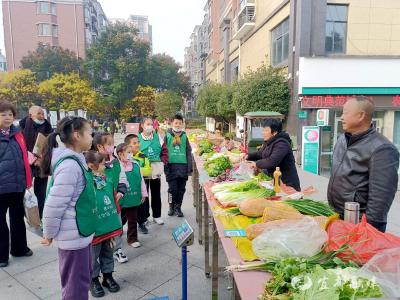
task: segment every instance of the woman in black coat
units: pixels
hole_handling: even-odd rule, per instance
[[[268,175],[272,177],[276,167],[280,167],[282,175],[282,182],[288,186],[293,187],[297,192],[301,190],[299,179],[292,150],[291,140],[288,134],[282,130],[282,122],[275,119],[268,119],[264,122],[263,131],[264,143],[260,150],[247,156],[247,160],[252,161],[252,167],[263,170]]]

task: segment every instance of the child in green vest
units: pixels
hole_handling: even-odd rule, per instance
[[[119,201],[119,205],[124,209],[126,213],[128,226],[127,235],[127,241],[133,248],[137,248],[141,246],[140,242],[138,240],[137,227],[138,207],[143,203],[147,196],[147,192],[145,183],[140,171],[140,167],[138,163],[132,159],[132,154],[127,144],[123,143],[117,146],[116,152],[121,164],[122,169],[125,171],[129,184],[127,192]]]
[[[171,216],[175,214],[179,217],[184,217],[181,208],[182,203],[186,189],[186,183],[192,172],[192,152],[190,144],[186,134],[183,130],[183,117],[178,114],[174,116],[172,123],[172,128],[168,130],[164,140],[168,150],[168,164],[166,164],[164,170],[169,187],[168,191],[170,195],[169,200],[169,206],[170,204],[168,215]]]
[[[161,176],[164,170],[164,163],[168,163],[167,150],[160,136],[154,131],[152,118],[145,118],[141,126],[143,130],[139,135],[131,134],[125,138],[125,143],[129,144],[134,157],[141,165],[142,174],[145,179],[147,190],[150,195],[151,192],[151,205],[153,221],[159,225],[165,224],[161,217],[161,210],[162,206],[161,195]],[[138,221],[140,231],[145,234],[148,232],[146,225],[147,220],[150,216],[150,200],[148,197],[145,202],[139,207]]]
[[[98,133],[94,136],[93,141],[93,149],[106,156],[105,168],[105,175],[112,180],[113,188],[116,195],[117,200],[121,199],[127,191],[128,183],[125,172],[121,168],[120,164],[118,160],[114,155],[114,138],[110,133],[106,133]],[[122,239],[117,237],[116,246],[116,250],[114,253],[114,258],[120,263],[124,263],[128,261],[127,256],[123,253],[122,248]]]
[[[95,191],[93,185],[88,183],[93,181],[93,175],[88,169],[85,159],[82,153],[90,149],[92,140],[92,131],[87,120],[79,117],[67,117],[59,121],[56,129],[47,139],[47,143],[45,147],[40,168],[44,177],[52,175],[49,185],[48,192],[43,213],[43,237],[42,244],[48,246],[54,241],[58,249],[59,267],[62,289],[62,299],[76,299],[87,300],[91,279],[91,245],[97,226],[97,217],[95,213],[96,204],[95,199]],[[58,138],[64,145],[58,145]]]
[[[103,297],[105,293],[102,286],[107,287],[110,292],[114,293],[119,291],[120,287],[111,274],[114,272],[114,261],[113,257],[115,241],[115,238],[122,234],[122,226],[118,210],[118,206],[116,202],[112,180],[105,175],[105,156],[92,150],[85,153],[86,163],[93,173],[93,184],[95,189],[97,208],[97,218],[98,224],[92,244],[92,280],[90,290],[93,297]],[[99,280],[100,271],[102,273],[103,281],[101,286]]]

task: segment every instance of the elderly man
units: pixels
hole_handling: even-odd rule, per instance
[[[29,116],[25,118],[20,121],[20,127],[22,128],[28,151],[32,152],[35,145],[38,134],[41,133],[46,136],[52,132],[53,130],[50,123],[46,120],[43,109],[39,106],[32,106],[29,110]],[[32,173],[34,177],[34,192],[38,200],[38,203],[40,218],[42,217],[43,208],[46,195],[47,183],[48,178],[41,178],[39,173],[39,168],[35,166],[32,166]]]
[[[344,106],[341,119],[345,133],[338,140],[334,148],[332,172],[328,188],[328,202],[343,219],[345,202],[358,202],[360,206],[360,215],[366,214],[368,222],[380,231],[385,232],[387,223],[387,216],[397,190],[398,180],[399,153],[395,146],[386,138],[375,130],[371,125],[375,105],[367,98],[363,96],[357,96],[348,100]]]

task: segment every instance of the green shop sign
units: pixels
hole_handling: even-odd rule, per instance
[[[311,173],[319,174],[319,167],[320,145],[320,128],[317,126],[303,126],[302,131],[302,169]]]

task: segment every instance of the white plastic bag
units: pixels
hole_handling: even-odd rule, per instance
[[[385,297],[400,297],[400,248],[391,248],[393,249],[388,249],[381,252],[372,257],[360,270],[360,276],[373,279],[379,284]]]
[[[37,197],[35,195],[32,188],[26,190],[23,203],[24,203],[25,215],[27,219],[28,224],[33,227],[38,228],[40,227],[40,222],[41,224],[39,213]]]
[[[248,163],[244,162],[241,162],[238,167],[239,168],[235,169],[235,173],[238,175],[240,175],[247,178],[247,177],[250,178],[254,175],[254,169],[251,168]]]
[[[326,242],[328,238],[326,231],[322,229],[314,219],[309,217],[305,217],[296,221],[290,220],[287,226],[280,228],[274,228],[263,230],[265,231],[252,241],[252,247],[255,254],[262,259],[278,259],[286,257],[309,257],[318,253]]]

